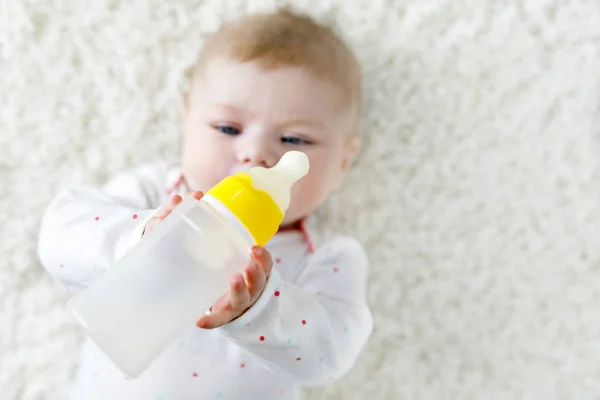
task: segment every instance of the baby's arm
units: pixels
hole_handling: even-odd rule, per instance
[[[366,342],[372,330],[372,318],[366,302],[365,293],[368,262],[362,247],[356,242],[347,238],[336,238],[314,254],[311,260],[296,283],[292,285],[282,281],[274,267],[265,290],[254,306],[238,319],[220,328],[222,333],[263,360],[268,367],[278,370],[303,385],[318,385],[342,376],[352,367],[359,352]]]
[[[164,200],[167,167],[163,165],[153,165],[139,168],[119,175],[100,188],[81,186],[72,187],[62,192],[51,202],[42,219],[38,245],[38,254],[42,264],[54,278],[71,291],[76,291],[90,284],[134,245],[141,236],[146,220]]]

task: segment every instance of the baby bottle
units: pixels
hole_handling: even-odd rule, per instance
[[[302,152],[290,151],[272,168],[255,167],[226,178],[208,191],[200,201],[190,197],[183,200],[168,217],[147,234],[99,280],[76,295],[67,304],[67,309],[84,328],[95,343],[127,377],[136,378],[170,345],[226,292],[232,275],[243,271],[250,257],[252,245],[263,246],[275,235],[289,205],[291,187],[309,171],[308,157]]]

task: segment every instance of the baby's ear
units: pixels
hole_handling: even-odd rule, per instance
[[[185,126],[185,123],[189,113],[189,95],[186,95],[183,100],[180,111],[180,120],[181,126]]]
[[[188,85],[183,92],[182,104],[181,105],[180,116],[182,123],[188,117],[190,106],[192,92],[190,87],[191,83],[188,83]]]
[[[346,173],[352,165],[358,153],[360,146],[360,141],[356,138],[352,138],[346,145],[342,159],[342,162],[340,166],[340,170],[334,182],[333,187],[333,192],[337,192],[341,187],[345,177]]]
[[[352,165],[360,149],[360,140],[355,137],[348,142],[346,146],[344,157],[342,161],[342,172],[346,173]]]

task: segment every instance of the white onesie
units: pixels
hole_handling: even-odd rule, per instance
[[[256,303],[241,317],[219,329],[205,330],[192,325],[137,379],[126,379],[104,354],[88,339],[85,344],[81,362],[70,399],[75,400],[139,400],[254,399],[261,400],[297,398],[302,387],[321,385],[340,377],[350,369],[372,330],[372,318],[366,302],[365,294],[368,263],[364,250],[356,240],[339,236],[317,246],[311,252],[302,231],[279,232],[266,246],[273,256],[274,267],[265,289]],[[180,171],[165,164],[154,164],[121,174],[101,188],[75,187],[64,191],[54,199],[43,217],[38,248],[41,263],[56,280],[73,293],[91,284],[108,269],[139,240],[146,220],[168,199],[170,186],[183,195],[186,191],[179,179]]]

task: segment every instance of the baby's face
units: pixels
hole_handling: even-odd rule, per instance
[[[342,92],[332,84],[317,78],[300,68],[286,67],[274,70],[263,70],[255,62],[243,63],[221,58],[209,61],[196,76],[183,116],[183,128],[182,165],[185,176],[193,189],[206,191],[225,177],[255,166],[271,167],[279,161],[283,154],[291,150],[303,151],[310,160],[310,172],[293,187],[290,207],[286,214],[284,225],[292,223],[314,211],[339,186],[357,145],[349,139],[354,121],[350,108],[343,105]]]

